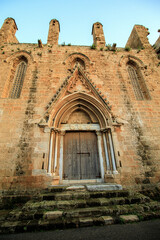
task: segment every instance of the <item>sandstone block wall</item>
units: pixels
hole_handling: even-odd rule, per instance
[[[33,188],[43,188],[52,183],[52,177],[47,174],[50,138],[50,132],[38,126],[46,111],[46,107],[62,84],[67,76],[70,76],[75,61],[83,61],[86,75],[95,83],[98,90],[109,103],[112,115],[115,120],[115,124],[112,134],[116,136],[115,147],[119,175],[113,180],[127,187],[136,187],[145,184],[157,184],[160,179],[160,75],[160,65],[156,54],[150,45],[146,45],[143,50],[132,49],[128,52],[123,48],[117,48],[116,52],[105,48],[102,50],[96,49],[92,49],[88,46],[63,46],[56,44],[43,44],[43,48],[39,48],[37,44],[30,44],[12,43],[7,41],[0,46],[0,131],[0,189],[6,190],[14,188],[24,189]],[[20,98],[12,99],[8,97],[7,90],[8,82],[12,81],[11,76],[14,69],[13,63],[18,56],[23,56],[27,59],[28,63]],[[127,63],[130,59],[134,61],[138,64],[150,94],[152,100],[144,100],[140,101],[136,100],[132,84],[127,71]]]

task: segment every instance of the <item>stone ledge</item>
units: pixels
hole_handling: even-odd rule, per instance
[[[78,191],[76,190],[85,190],[85,186],[81,185],[72,185],[74,186],[70,186],[65,189],[67,190],[74,191],[74,190]]]
[[[90,191],[111,191],[118,190],[122,190],[122,186],[118,184],[107,184],[109,185],[105,184],[102,184],[98,185],[86,185],[87,190]]]
[[[120,215],[119,219],[122,221],[124,221],[124,223],[136,222],[140,220],[139,219],[137,215]]]
[[[102,216],[103,221],[104,219],[104,224],[107,225],[113,224],[114,222],[114,221],[113,217],[109,216]]]
[[[91,218],[79,218],[79,221],[80,227],[85,227],[94,225],[93,224],[93,219]]]
[[[62,217],[63,212],[61,211],[48,211],[50,212],[46,212],[44,215],[44,218],[49,220],[56,219]]]

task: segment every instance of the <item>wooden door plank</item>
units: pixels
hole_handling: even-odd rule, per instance
[[[92,147],[91,151],[92,165],[91,164],[92,168],[92,172],[94,173],[94,177],[96,178],[100,178],[100,168],[99,159],[98,150],[97,141],[97,137],[95,132],[92,132]]]
[[[71,148],[72,162],[72,167],[71,165],[72,171],[70,175],[70,179],[75,179],[79,180],[80,178],[80,156],[77,155],[77,152],[79,152],[79,132],[72,132],[71,135],[71,137],[73,141],[72,150]]]
[[[88,175],[89,169],[89,162],[90,154],[88,150],[88,133],[86,132],[80,132],[80,148],[81,156],[80,154],[81,161],[80,159],[81,163],[81,179],[89,179],[89,173]]]
[[[80,179],[80,156],[77,156],[77,151],[79,151],[79,133],[77,132],[67,132],[65,136],[64,147],[64,157],[63,170],[64,178],[70,180],[76,179]]]
[[[81,178],[84,179],[95,179],[99,177],[100,173],[99,160],[97,144],[97,137],[95,133],[96,132],[81,132],[80,135],[80,148],[82,153],[81,156]]]
[[[95,133],[96,132],[80,132],[76,131],[78,132],[67,132],[65,136],[64,145],[64,161],[63,168],[64,178],[70,180],[91,179],[101,178],[100,177],[100,173],[99,158],[97,144],[97,137]]]

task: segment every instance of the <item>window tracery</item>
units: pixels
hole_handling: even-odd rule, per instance
[[[149,94],[149,92],[146,85],[142,74],[140,69],[135,62],[130,60],[127,64],[127,68],[129,76],[130,79],[132,84],[135,96],[137,100],[150,100],[151,98]]]
[[[9,98],[10,96],[10,98],[14,98],[15,99],[20,97],[21,92],[24,80],[26,70],[27,66],[27,62],[23,60],[17,65],[17,66],[14,79],[11,91],[10,92]]]

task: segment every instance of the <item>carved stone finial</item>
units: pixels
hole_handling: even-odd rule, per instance
[[[2,28],[0,30],[0,44],[5,43],[18,43],[18,41],[15,35],[16,31],[18,30],[15,20],[12,18],[7,18],[4,22]]]
[[[58,45],[59,34],[60,30],[60,25],[59,23],[56,19],[52,19],[50,22],[49,27],[48,38],[47,43],[50,44],[54,45]]]
[[[105,39],[103,29],[103,25],[101,23],[97,22],[95,23],[94,23],[92,28],[93,42],[96,47],[101,48],[105,47]]]
[[[116,51],[116,43],[113,43],[111,50],[114,51]]]
[[[41,48],[43,47],[42,41],[39,39],[38,42],[38,47]]]

